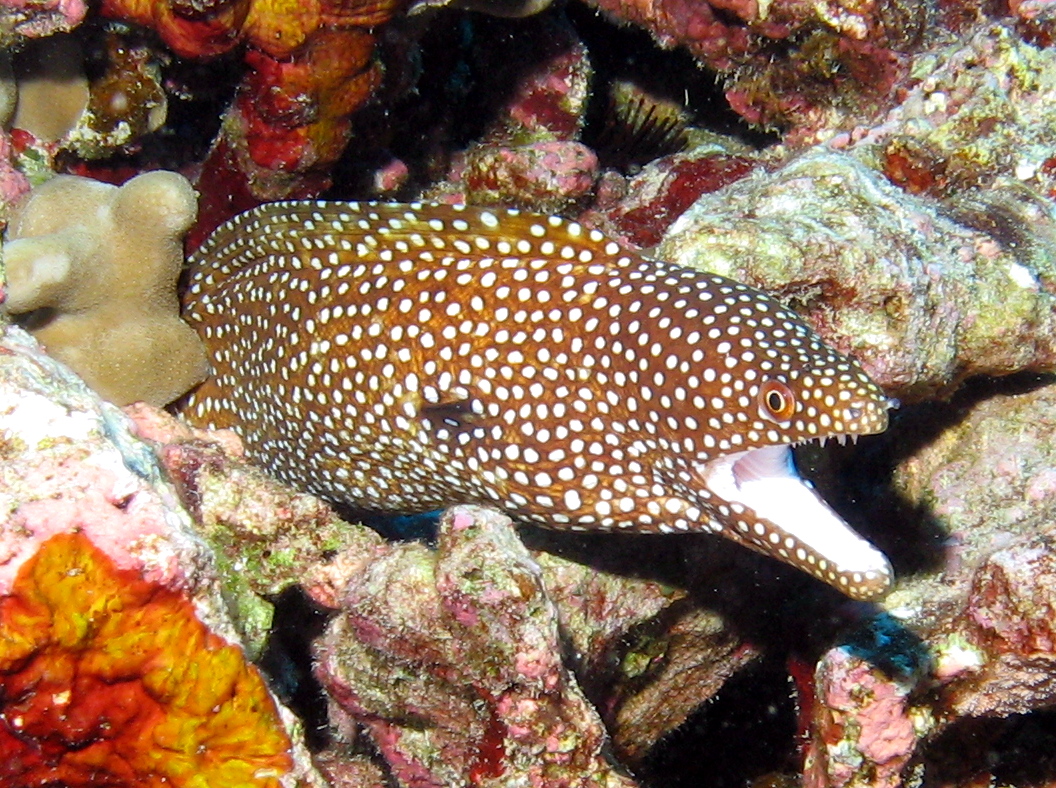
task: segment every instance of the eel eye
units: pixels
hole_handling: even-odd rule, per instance
[[[762,417],[779,423],[788,421],[794,413],[796,408],[796,401],[792,390],[785,384],[777,380],[771,379],[763,382],[759,391],[759,412]]]

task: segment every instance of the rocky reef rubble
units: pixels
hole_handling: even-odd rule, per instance
[[[0,595],[1,780],[7,785],[139,785],[324,786],[308,759],[295,717],[275,701],[259,671],[247,661],[227,612],[212,556],[162,472],[151,448],[134,435],[131,424],[117,408],[99,399],[19,329],[7,327],[0,342],[0,430],[3,437]]]

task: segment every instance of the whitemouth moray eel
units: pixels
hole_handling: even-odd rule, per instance
[[[555,528],[641,532],[712,531],[806,571],[855,598],[874,598],[889,588],[892,570],[883,555],[855,533],[797,476],[789,446],[809,440],[876,433],[887,427],[888,399],[855,362],[828,348],[795,314],[757,290],[724,278],[641,257],[594,231],[556,217],[448,206],[283,201],[253,209],[219,228],[192,257],[185,315],[209,348],[215,374],[193,394],[183,413],[197,425],[233,428],[243,437],[249,456],[283,481],[362,510],[421,512],[468,501],[494,505],[519,519]]]

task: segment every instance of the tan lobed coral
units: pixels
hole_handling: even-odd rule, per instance
[[[8,229],[4,252],[7,283],[5,310],[28,328],[52,356],[68,365],[102,396],[120,405],[140,400],[160,405],[175,399],[207,375],[208,364],[203,347],[193,330],[180,320],[176,286],[183,260],[182,238],[196,216],[196,194],[186,179],[172,172],[148,172],[119,187],[76,176],[58,176],[33,190],[16,208]]]

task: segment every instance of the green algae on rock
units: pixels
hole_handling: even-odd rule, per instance
[[[837,348],[858,358],[887,391],[908,401],[950,392],[966,377],[982,374],[999,375],[1025,370],[1044,371],[1056,366],[1056,247],[1047,241],[1056,237],[1056,219],[1050,206],[1005,198],[994,191],[990,199],[1001,200],[1023,234],[1046,239],[1026,255],[1023,243],[1007,248],[986,234],[949,218],[950,209],[929,199],[907,194],[850,154],[821,149],[801,156],[773,173],[746,178],[700,199],[671,228],[657,251],[667,259],[735,278],[775,294],[791,303]]]
[[[168,414],[140,403],[124,409],[136,425],[138,434],[154,446],[159,460],[176,485],[182,499],[195,516],[197,530],[215,552],[226,600],[247,651],[256,659],[264,648],[273,620],[273,600],[296,583],[324,584],[330,558],[340,553],[364,556],[384,542],[380,536],[369,528],[340,520],[330,507],[317,498],[284,487],[241,458],[241,447],[234,435],[206,434],[191,429]],[[317,589],[316,596],[321,605],[336,604]]]

